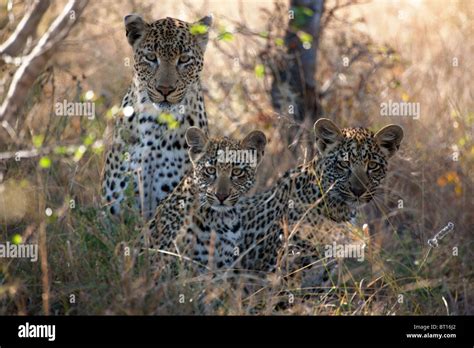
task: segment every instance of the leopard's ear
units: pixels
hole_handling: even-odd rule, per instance
[[[376,133],[374,137],[379,145],[381,149],[387,157],[392,157],[399,148],[404,135],[403,129],[400,126],[391,124],[385,127],[380,130]]]
[[[209,37],[209,29],[212,25],[213,19],[212,15],[209,15],[204,17],[192,24],[191,25],[191,33],[195,36],[196,40],[202,51],[204,53],[206,49]]]
[[[141,16],[134,14],[130,14],[124,17],[124,21],[126,32],[127,39],[130,45],[133,47],[143,38],[146,31],[148,25]]]
[[[189,147],[189,155],[192,162],[196,161],[205,150],[206,145],[208,141],[208,137],[200,128],[196,127],[191,127],[187,129],[185,136],[186,140]]]
[[[251,132],[241,141],[241,145],[244,149],[255,150],[257,154],[257,165],[260,163],[264,155],[264,152],[267,141],[266,137],[264,133],[256,130]]]
[[[315,122],[314,126],[314,130],[316,137],[316,144],[319,151],[322,155],[327,153],[336,146],[342,141],[343,137],[342,133],[338,126],[334,124],[331,120],[325,118],[321,118]]]

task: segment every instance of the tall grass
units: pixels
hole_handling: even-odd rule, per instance
[[[235,290],[235,283],[189,270],[185,261],[171,256],[163,258],[162,267],[150,269],[137,244],[143,219],[129,210],[118,224],[101,213],[99,195],[104,149],[109,141],[112,118],[131,78],[131,51],[125,39],[121,16],[129,12],[149,14],[148,20],[169,16],[190,20],[213,11],[217,23],[207,53],[203,77],[211,134],[240,135],[250,128],[263,129],[270,140],[254,193],[269,187],[282,172],[305,159],[303,152],[281,136],[293,122],[274,115],[268,93],[269,82],[268,69],[263,76],[255,76],[255,66],[266,64],[260,53],[266,38],[234,33],[231,40],[218,40],[219,34],[236,29],[236,21],[242,21],[257,34],[268,30],[271,16],[277,14],[271,1],[233,3],[207,2],[189,4],[169,1],[158,8],[150,1],[138,6],[126,1],[91,3],[82,20],[31,91],[25,115],[19,119],[13,137],[0,137],[0,152],[11,158],[0,161],[0,242],[11,241],[19,235],[23,242],[40,244],[40,262],[14,259],[0,259],[0,314],[319,314],[337,315],[412,314],[472,314],[474,302],[472,228],[473,220],[473,167],[474,163],[472,73],[472,5],[469,1],[447,2],[441,1],[399,2],[382,1],[352,6],[337,12],[322,33],[317,77],[322,93],[321,102],[325,115],[343,126],[365,126],[375,130],[389,122],[404,126],[405,136],[401,150],[393,160],[381,194],[359,212],[357,227],[345,224],[329,224],[301,231],[323,253],[323,246],[342,239],[366,243],[365,262],[338,258],[337,269],[325,283],[305,284],[304,275],[325,268],[317,263],[312,270],[295,270],[291,278],[284,271],[259,275],[256,283],[249,274]],[[55,117],[52,107],[57,100],[77,101],[87,98],[96,102],[96,119]],[[421,103],[420,119],[380,116],[380,104],[389,100]],[[437,248],[431,248],[427,241],[449,222],[454,222],[454,231],[441,240]],[[15,152],[25,149],[31,156],[15,161]],[[309,125],[301,125],[305,138],[311,143]],[[343,57],[355,57],[347,67]],[[52,209],[52,216],[45,215],[46,207]],[[232,57],[239,57],[239,66]],[[2,68],[8,73],[13,67]]]

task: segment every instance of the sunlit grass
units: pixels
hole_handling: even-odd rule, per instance
[[[45,314],[44,294],[47,289],[49,314],[196,314],[265,315],[278,314],[333,315],[473,314],[473,289],[472,204],[474,149],[472,129],[474,123],[473,102],[470,94],[472,49],[466,12],[473,6],[466,1],[417,3],[400,14],[396,5],[382,1],[361,6],[360,10],[366,21],[353,30],[336,20],[325,30],[320,43],[318,82],[324,93],[321,100],[326,116],[345,126],[365,126],[375,129],[390,122],[402,125],[406,133],[401,152],[393,159],[382,193],[360,211],[357,226],[367,225],[366,229],[340,225],[305,229],[304,233],[321,251],[339,235],[366,243],[365,261],[338,259],[336,272],[323,284],[301,285],[306,269],[296,270],[290,277],[283,269],[273,274],[245,275],[237,287],[235,281],[224,280],[222,274],[203,275],[194,272],[184,260],[168,255],[157,269],[150,269],[145,254],[139,252],[138,242],[143,219],[128,208],[120,221],[103,215],[100,209],[100,177],[114,116],[120,113],[120,100],[131,78],[130,49],[127,45],[121,22],[128,5],[119,1],[106,10],[99,26],[91,17],[100,10],[100,4],[91,4],[82,25],[70,39],[73,45],[81,45],[80,53],[66,45],[53,62],[54,69],[44,73],[39,84],[32,91],[28,114],[20,123],[14,138],[0,139],[0,152],[9,158],[0,162],[0,242],[44,243],[47,253],[47,264],[25,260],[0,259],[0,314]],[[278,174],[303,161],[304,155],[288,149],[290,141],[279,135],[287,131],[292,123],[273,114],[268,92],[270,70],[258,54],[268,36],[265,17],[255,20],[262,3],[245,3],[249,24],[259,39],[250,38],[231,30],[230,16],[220,2],[209,6],[221,28],[208,48],[203,77],[211,134],[245,133],[249,127],[263,129],[270,140],[255,191],[260,191],[274,183]],[[95,101],[96,117],[56,117],[51,112],[52,100]],[[413,101],[421,104],[420,120],[380,116],[380,103],[388,100]],[[427,243],[451,220],[455,228],[433,248]],[[166,4],[155,11],[156,18],[166,15],[179,16],[178,9]],[[360,48],[361,58],[345,66],[344,57],[351,57]],[[159,119],[173,128],[180,125],[165,114]],[[200,18],[189,9],[185,9],[186,21]],[[153,2],[141,7],[142,13],[152,13]],[[281,50],[282,37],[271,38]],[[16,153],[21,150],[24,157],[16,161]],[[45,214],[46,207],[52,210],[51,217]],[[348,8],[354,15],[359,7]]]

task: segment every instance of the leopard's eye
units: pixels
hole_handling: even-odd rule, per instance
[[[145,59],[150,62],[155,62],[157,61],[157,57],[155,53],[150,52],[145,55]]]
[[[211,176],[215,175],[216,171],[216,168],[211,166],[206,166],[204,170],[207,175]]]
[[[338,162],[338,163],[340,167],[340,168],[345,169],[349,168],[349,161],[343,160],[341,161]]]
[[[370,161],[372,162],[369,162],[367,167],[369,171],[370,170],[375,170],[379,168],[381,166],[376,162]]]
[[[237,177],[241,176],[243,174],[243,170],[239,168],[233,168],[232,171],[232,176]]]
[[[189,60],[190,62],[191,57],[188,55],[181,55],[178,61],[178,64],[184,64],[188,62]]]

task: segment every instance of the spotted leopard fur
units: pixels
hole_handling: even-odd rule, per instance
[[[134,73],[133,82],[122,101],[122,114],[116,119],[114,133],[111,147],[107,154],[103,178],[103,200],[111,214],[118,214],[127,192],[131,190],[133,205],[140,208],[145,218],[149,218],[160,201],[164,199],[178,184],[190,167],[185,140],[185,130],[191,126],[198,126],[207,133],[207,119],[200,79],[200,75],[203,67],[203,58],[208,39],[207,29],[212,23],[211,17],[205,17],[194,24],[171,18],[161,19],[148,24],[139,15],[129,15],[124,18],[127,38],[133,49],[134,63],[133,67]],[[201,30],[196,32],[192,29],[197,24]]]
[[[290,170],[269,190],[261,194],[245,199],[239,204],[243,206],[244,221],[241,251],[245,254],[241,262],[242,268],[267,271],[275,268],[278,257],[285,249],[285,243],[292,245],[304,244],[300,250],[310,251],[312,247],[298,235],[294,235],[292,240],[288,240],[296,225],[301,223],[316,227],[323,218],[338,222],[349,221],[354,215],[355,209],[359,204],[370,202],[386,174],[388,160],[399,148],[403,135],[402,129],[394,124],[385,127],[375,134],[364,128],[350,128],[340,129],[328,119],[320,119],[315,123],[314,128],[319,155],[308,163]],[[312,261],[306,257],[299,257],[298,267],[303,267]]]
[[[256,168],[263,155],[266,139],[263,133],[258,131],[252,132],[239,142],[228,138],[214,138],[208,139],[205,133],[197,127],[191,127],[186,134],[187,143],[190,145],[189,154],[193,167],[193,172],[185,177],[174,191],[158,206],[155,216],[146,226],[144,235],[150,238],[150,249],[170,251],[186,257],[207,268],[216,269],[232,265],[236,257],[236,252],[240,239],[240,231],[242,224],[242,216],[237,204],[244,194],[248,192],[255,184]],[[226,152],[248,150],[255,155],[255,161],[232,161],[225,157]]]

